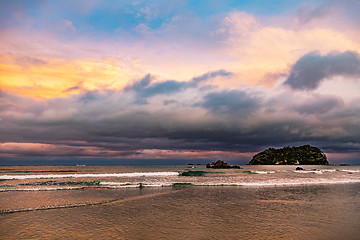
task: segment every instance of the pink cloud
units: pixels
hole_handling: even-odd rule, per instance
[[[105,157],[120,157],[137,154],[135,151],[120,151],[122,150],[115,151],[107,150],[99,147],[89,146],[73,146],[61,144],[55,144],[33,143],[25,143],[7,142],[5,143],[0,143],[0,157],[6,157],[10,156],[14,157],[29,156],[78,156]]]
[[[76,32],[76,29],[72,22],[68,20],[61,20],[59,24],[58,25],[58,30],[63,32],[68,31]]]

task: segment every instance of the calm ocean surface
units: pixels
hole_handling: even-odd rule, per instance
[[[360,166],[302,166],[304,171],[295,171],[296,166],[242,166],[244,169],[231,169],[225,170],[207,169],[203,166],[166,165],[162,166],[0,166],[0,239],[360,239]],[[204,171],[196,176],[180,176],[183,171]]]

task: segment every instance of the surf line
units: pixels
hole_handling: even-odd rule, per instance
[[[0,175],[0,179],[5,180],[11,180],[16,179],[20,180],[29,179],[43,179],[64,178],[97,178],[118,177],[148,177],[169,176],[177,176],[180,174],[177,172],[134,172],[132,173],[109,173],[87,174],[57,174],[35,175]]]
[[[31,208],[18,209],[6,210],[0,210],[0,214],[6,214],[24,212],[38,211],[45,210],[61,209],[70,208],[85,207],[92,206],[109,204],[116,203],[122,203],[141,199],[154,197],[170,193],[168,192],[165,192],[161,193],[156,193],[132,197],[120,199],[114,199],[105,201],[89,203],[68,204],[64,205],[46,206],[37,207]]]

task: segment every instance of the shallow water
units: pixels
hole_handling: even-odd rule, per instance
[[[27,167],[0,167],[0,189],[0,233],[1,239],[29,239],[33,238],[50,239],[227,239],[360,239],[360,199],[359,166],[338,167],[334,166],[305,166],[306,172],[294,172],[294,166],[244,166],[245,169],[217,170],[196,166],[196,169],[190,169],[186,166],[58,166],[45,166]],[[198,177],[187,177],[166,173],[187,171],[196,170],[211,172]],[[95,174],[86,177],[75,174]],[[193,185],[182,185],[173,183],[190,183]],[[31,178],[18,177],[31,175]],[[100,184],[88,184],[93,181]],[[132,173],[148,173],[138,175]],[[52,178],[44,178],[44,174]],[[124,175],[110,175],[120,173]]]

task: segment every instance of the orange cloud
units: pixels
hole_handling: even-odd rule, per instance
[[[56,59],[45,59],[43,64],[36,64],[28,63],[25,65],[16,61],[16,59],[12,59],[8,57],[0,57],[0,88],[8,92],[24,96],[33,97],[38,99],[47,98],[62,97],[71,94],[75,94],[82,90],[91,90],[108,88],[109,89],[119,89],[124,87],[132,77],[130,73],[123,69],[119,63],[112,59],[89,60],[85,59],[74,60]]]
[[[225,80],[221,78],[212,80],[212,84],[223,87],[254,86],[258,85],[272,87],[288,72],[297,59],[311,51],[318,50],[322,55],[334,50],[342,52],[350,50],[360,52],[360,46],[357,32],[352,32],[327,26],[297,28],[285,27],[274,19],[268,26],[250,14],[244,12],[234,11],[223,18],[222,25],[216,29],[206,29],[215,39],[193,39],[185,41],[169,36],[166,28],[143,36],[145,39],[133,39],[121,38],[96,41],[85,38],[79,38],[69,41],[61,42],[58,37],[46,32],[23,32],[9,29],[0,36],[5,49],[10,49],[0,55],[0,88],[12,93],[41,99],[65,96],[69,94],[75,94],[82,90],[109,89],[121,89],[135,79],[139,79],[147,73],[158,76],[161,81],[170,79],[184,81],[200,74],[218,69],[223,69],[233,72],[233,75]],[[67,28],[73,29],[72,22],[63,20],[63,25]]]

